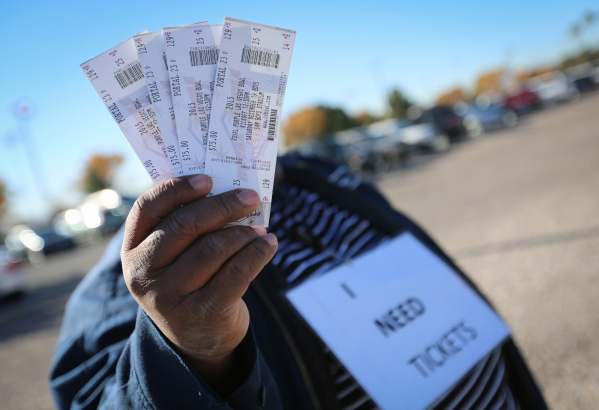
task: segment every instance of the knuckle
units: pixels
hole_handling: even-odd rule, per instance
[[[220,259],[226,254],[226,250],[229,245],[226,240],[219,235],[215,234],[209,234],[204,236],[201,240],[200,246],[202,249],[202,253],[206,254],[209,257],[215,259]]]
[[[125,282],[131,294],[137,298],[141,298],[147,293],[149,286],[149,281],[142,275],[132,269],[124,269],[124,274]]]
[[[212,197],[214,206],[219,215],[222,220],[227,220],[234,214],[235,208],[234,203],[229,199],[227,195],[220,194],[222,195],[217,195]]]
[[[251,244],[252,249],[252,253],[261,261],[265,259],[270,257],[270,251],[269,247],[263,239],[256,239],[258,240],[254,240]]]
[[[189,222],[189,218],[184,208],[181,208],[170,215],[165,221],[165,228],[170,231],[176,235],[184,235],[189,232],[190,228]]]
[[[251,275],[251,260],[249,257],[240,255],[229,267],[231,280],[236,284],[243,286],[249,286]]]
[[[155,186],[141,194],[137,199],[134,204],[131,211],[136,215],[143,214],[147,214],[156,219],[162,219],[157,215],[155,215],[154,208],[155,202],[159,199],[166,198],[175,200],[183,195],[180,179],[170,179],[156,186]]]

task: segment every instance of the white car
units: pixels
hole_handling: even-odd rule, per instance
[[[0,249],[0,298],[20,293],[25,290],[25,280],[23,272],[21,271],[19,263],[11,261],[9,256],[9,252],[3,245]]]
[[[563,73],[556,71],[548,73],[539,76],[531,78],[528,83],[529,88],[536,93],[540,100],[545,104],[549,104],[549,105],[562,102],[573,101],[579,98],[580,95],[578,91]]]
[[[438,130],[432,123],[421,121],[412,121],[393,119],[389,119],[371,124],[366,128],[366,132],[372,137],[377,136],[385,136],[394,143],[403,145],[408,150],[422,148],[437,152],[444,151],[449,148],[449,138]]]

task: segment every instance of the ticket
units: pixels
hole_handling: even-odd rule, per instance
[[[167,68],[165,48],[162,31],[145,33],[134,36],[134,42],[145,79],[147,89],[158,124],[172,171],[174,177],[183,175],[183,170],[180,155],[175,121],[175,117],[170,88],[170,81]]]
[[[152,108],[145,82],[142,68],[138,59],[134,41],[130,38],[105,52],[81,64],[81,68],[100,97],[123,133],[155,184],[162,182],[172,177],[170,165],[158,126],[157,116]]]
[[[203,173],[210,115],[212,106],[212,98],[218,53],[222,30],[222,25],[197,24],[188,26],[163,28],[164,40],[178,139],[184,175]]]
[[[288,30],[225,17],[214,89],[214,100],[209,130],[206,164],[206,173],[212,177],[213,183],[212,195],[238,188],[251,188],[260,194],[261,204],[257,211],[235,224],[244,225],[268,226],[277,153],[281,114],[296,32]]]

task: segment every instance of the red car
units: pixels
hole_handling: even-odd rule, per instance
[[[527,114],[541,107],[541,102],[537,95],[532,91],[527,89],[523,89],[518,92],[504,98],[504,109],[516,112],[519,116]]]

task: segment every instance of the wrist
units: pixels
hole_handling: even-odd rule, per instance
[[[226,354],[198,357],[194,355],[190,355],[182,354],[183,358],[199,377],[207,384],[223,399],[225,399],[244,383],[249,376],[256,360],[256,349],[251,329],[249,329],[240,344],[232,351]]]

